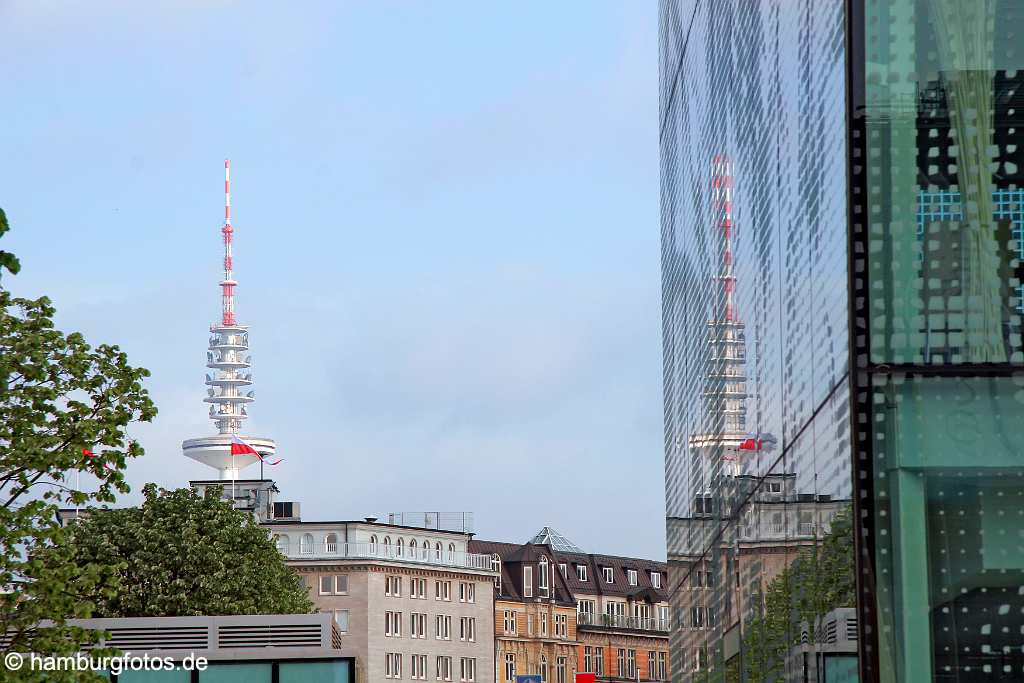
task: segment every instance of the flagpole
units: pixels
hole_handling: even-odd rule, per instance
[[[231,457],[232,471],[232,492],[231,497],[232,507],[234,510],[235,504],[235,483],[237,475],[237,471],[235,466],[234,457],[234,449],[232,449]]]

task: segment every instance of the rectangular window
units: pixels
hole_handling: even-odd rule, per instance
[[[633,648],[626,651],[626,676],[631,679],[636,679],[636,652]]]
[[[334,590],[335,594],[339,594],[344,595],[348,593],[348,575],[344,574],[335,576],[335,585]]]
[[[577,601],[578,611],[581,614],[593,614],[595,610],[595,601],[591,600],[586,600],[582,599]]]
[[[560,571],[563,577],[563,578],[567,578],[567,564],[565,563],[560,563],[559,566]]]
[[[437,669],[436,674],[436,680],[450,681],[452,673],[452,658],[449,656],[438,656],[436,660]]]
[[[385,595],[398,597],[401,596],[401,585],[402,581],[400,576],[387,575],[385,578]]]
[[[637,570],[633,569],[627,569],[627,576],[628,582],[630,586],[638,586],[638,574]]]
[[[626,677],[625,658],[625,649],[621,648],[617,648],[617,657],[616,661],[617,665],[617,675],[621,678]]]
[[[475,642],[475,618],[471,617],[461,617],[460,622],[460,640],[471,642]]]
[[[410,597],[420,599],[426,598],[426,579],[414,577],[410,579]]]
[[[411,655],[411,678],[421,680],[425,680],[427,676],[427,655]]]
[[[584,582],[588,582],[587,571],[587,566],[579,563],[576,567],[577,574],[579,581]]]
[[[459,587],[459,602],[474,603],[475,601],[475,583],[471,582],[460,582]]]
[[[647,680],[655,680],[656,669],[657,655],[656,651],[648,651],[648,657]]]
[[[533,569],[530,565],[523,567],[523,597],[533,597],[533,575],[532,573]]]
[[[410,620],[410,637],[416,639],[421,639],[426,638],[426,613],[412,613]]]
[[[390,637],[401,637],[402,612],[393,611],[385,611],[385,636]]]
[[[593,671],[593,650],[591,646],[584,646],[584,663],[583,672],[592,673]]]
[[[614,571],[612,567],[603,567],[602,569],[604,578],[604,582],[610,584],[614,582]]]
[[[563,638],[567,637],[567,615],[561,614],[554,616],[555,622],[555,636]]]
[[[664,651],[658,651],[658,680],[663,681],[668,681],[667,666],[667,653]]]
[[[541,637],[547,637],[548,633],[548,623],[549,617],[546,613],[539,615],[540,631]]]
[[[319,582],[319,592],[321,595],[328,594],[333,594],[334,590],[334,575],[321,575]]]
[[[604,651],[603,647],[594,647],[594,667],[593,672],[598,676],[604,676],[605,670],[604,663]]]
[[[460,659],[460,681],[470,683],[476,680],[475,679],[476,659],[464,657]]]
[[[343,633],[347,633],[349,629],[349,610],[334,610],[334,620],[337,625],[340,632]]]
[[[435,622],[435,639],[442,640],[451,640],[451,616],[443,615],[437,615]]]
[[[532,636],[534,632],[534,621],[533,614],[527,613],[527,635]]]
[[[516,613],[512,610],[505,610],[503,622],[505,633],[513,634],[516,633]]]
[[[505,653],[505,665],[504,670],[506,683],[515,683],[516,669],[516,659],[514,653]]]
[[[386,653],[385,678],[401,679],[402,662],[401,661],[402,655],[398,653]]]
[[[435,600],[451,601],[451,581],[435,581]]]
[[[651,581],[653,588],[660,589],[662,585],[661,582],[661,573],[656,571],[651,572]]]

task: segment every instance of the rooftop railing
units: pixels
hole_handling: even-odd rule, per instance
[[[492,571],[492,555],[444,550],[438,552],[433,549],[419,548],[414,549],[404,548],[400,550],[394,545],[386,545],[378,543],[340,543],[336,542],[312,543],[299,543],[297,547],[293,545],[289,548],[278,547],[289,559],[317,560],[324,559],[375,559],[447,567]]]

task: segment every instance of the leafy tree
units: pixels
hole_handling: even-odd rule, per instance
[[[20,269],[20,262],[14,255],[6,251],[0,250],[0,278],[2,278],[2,272],[5,269],[12,274],[17,274]],[[9,230],[9,225],[4,211],[0,208],[0,238]]]
[[[307,613],[314,611],[305,587],[298,574],[288,567],[266,530],[255,521],[252,515],[235,509],[221,498],[220,487],[211,487],[202,498],[191,489],[164,490],[147,483],[143,506],[136,508],[90,510],[86,518],[72,526],[68,547],[75,564],[119,567],[123,587],[115,592],[98,590],[89,596],[96,616],[113,617]]]
[[[130,366],[124,353],[112,345],[89,346],[80,333],[65,334],[52,328],[53,308],[46,297],[35,300],[17,298],[0,289],[0,590],[0,630],[11,638],[0,649],[45,654],[73,654],[83,643],[94,642],[98,634],[67,626],[65,619],[91,617],[95,604],[88,598],[117,588],[117,575],[111,566],[75,562],[65,547],[67,531],[57,521],[59,505],[114,501],[115,492],[129,491],[121,473],[127,458],[143,455],[142,447],[126,438],[125,428],[131,421],[149,421],[157,413],[140,381],[150,373]],[[77,470],[93,474],[97,490],[88,493],[67,488],[67,475]],[[16,273],[19,261],[9,253],[0,252],[0,268]],[[0,211],[0,236],[9,229]],[[32,674],[22,671],[22,680],[32,680]],[[46,552],[51,561],[43,563],[39,557]],[[83,448],[95,453],[93,457],[84,456]],[[53,623],[43,628],[39,624],[46,619]],[[46,680],[58,680],[52,672]]]

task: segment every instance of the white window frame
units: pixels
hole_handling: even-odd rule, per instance
[[[460,681],[467,683],[473,683],[475,680],[476,658],[462,657],[460,660]]]
[[[506,683],[515,683],[516,669],[516,657],[514,653],[505,653],[505,679]]]
[[[504,610],[503,617],[503,622],[504,632],[510,634],[514,634],[517,632],[516,619],[516,612],[513,610]]]
[[[437,615],[435,621],[435,639],[448,641],[451,640],[451,620],[453,618],[449,615]]]
[[[475,618],[464,616],[460,618],[460,641],[469,642],[475,642]]]
[[[528,598],[533,596],[533,567],[528,565],[523,567],[523,596]]]
[[[581,564],[577,564],[576,569],[579,582],[588,582],[587,569],[587,565]]]
[[[565,563],[559,563],[559,568],[563,578],[567,578],[567,564]]]
[[[627,580],[630,586],[638,586],[638,574],[637,570],[633,569],[627,569]]]
[[[335,575],[323,574],[319,576],[318,586],[320,595],[334,595]],[[325,580],[329,581],[329,586],[327,590],[324,589],[324,584]]]
[[[614,583],[614,568],[610,567],[602,567],[602,572],[605,584],[610,584]]]
[[[436,665],[437,669],[436,674],[436,680],[450,681],[452,674],[452,657],[447,655],[437,655]]]
[[[347,634],[349,630],[350,626],[349,622],[350,616],[348,609],[337,609],[333,611],[334,620],[338,627],[340,633]],[[343,623],[342,620],[342,614],[343,618]]]
[[[399,611],[385,611],[385,636],[388,637],[400,638],[402,635],[402,622],[403,614]]]
[[[653,588],[659,589],[662,587],[661,576],[662,576],[660,571],[651,571],[651,580]]]

